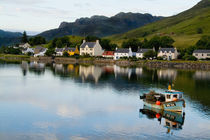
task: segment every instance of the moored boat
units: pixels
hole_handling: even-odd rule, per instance
[[[178,112],[181,112],[185,106],[185,100],[183,98],[183,92],[178,91],[174,90],[173,91],[169,85],[169,89],[163,93],[157,93],[153,91],[148,92],[150,93],[145,94],[142,96],[140,96],[140,99],[143,99],[144,103],[144,105],[150,107],[150,108],[154,108],[162,110]]]

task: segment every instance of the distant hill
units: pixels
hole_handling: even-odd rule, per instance
[[[22,35],[22,33],[16,32],[11,32],[0,30],[0,47],[4,45],[7,45],[14,44],[19,42]]]
[[[101,37],[112,35],[114,34],[126,32],[132,29],[134,29],[142,26],[155,21],[162,19],[162,17],[158,17],[150,15],[151,14],[130,13],[120,13],[112,17],[98,16],[93,16],[90,18],[82,18],[78,19],[74,22],[62,22],[59,27],[59,28],[46,31],[40,34],[39,35],[44,37],[49,40],[54,38],[63,36],[68,35],[86,36],[89,35]]]
[[[146,37],[147,38],[149,38],[155,35],[168,35],[175,39],[175,41],[176,41],[174,45],[177,47],[189,47],[190,45],[194,45],[200,38],[203,35],[210,35],[210,0],[203,0],[190,9],[179,14],[174,16],[168,17],[163,19],[147,25],[130,31],[122,34],[119,34],[108,37],[109,38],[120,44],[122,41],[131,38],[138,38],[142,39]]]

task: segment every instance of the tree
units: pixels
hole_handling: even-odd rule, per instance
[[[161,47],[168,48],[173,47],[173,45],[172,45],[175,41],[170,37],[168,36],[164,36],[160,38],[161,42]]]
[[[21,39],[22,44],[23,43],[27,43],[28,41],[28,37],[26,33],[26,30],[25,32],[24,30],[23,35]]]
[[[59,39],[56,41],[56,47],[61,48],[63,47],[62,41]]]
[[[84,39],[88,42],[95,42],[97,40],[102,40],[98,37],[94,36],[88,36]]]
[[[116,49],[117,45],[112,43],[111,42],[109,39],[103,39],[100,41],[100,45],[103,46],[101,47],[107,51],[114,51]]]
[[[139,47],[143,46],[142,45],[141,41],[137,39],[130,39],[128,40],[123,42],[122,44],[122,48],[127,48],[131,47],[131,48],[133,52],[137,52]]]
[[[65,51],[63,54],[64,57],[69,57],[69,53]]]
[[[29,38],[29,44],[34,45],[38,45],[45,44],[46,43],[46,39],[44,37],[38,36],[34,36],[36,37]]]
[[[143,54],[145,58],[152,58],[152,60],[155,56],[156,58],[156,52],[152,51],[154,50],[150,50],[148,51]]]
[[[45,56],[54,56],[55,54],[55,48],[48,48],[48,49],[45,54],[47,55]]]
[[[152,38],[151,39],[149,42],[150,49],[151,48],[153,48],[154,47],[156,52],[158,52],[159,48],[161,45],[161,38],[159,36],[155,36]]]
[[[210,49],[210,36],[202,36],[200,40],[196,43],[196,48],[199,49]]]
[[[202,34],[203,33],[203,29],[201,28],[197,28],[197,32],[198,34]]]

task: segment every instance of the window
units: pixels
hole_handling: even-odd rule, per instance
[[[198,56],[198,54],[195,54],[195,56]]]
[[[94,49],[90,48],[90,52],[91,51]]]
[[[203,53],[202,56],[204,56]]]
[[[177,94],[172,96],[175,98],[177,98]]]
[[[210,56],[210,54],[207,54],[207,56]]]
[[[166,96],[168,100],[169,99],[171,98],[171,95],[168,95]]]

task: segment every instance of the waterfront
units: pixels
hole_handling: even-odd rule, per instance
[[[63,139],[160,139],[210,139],[210,123],[210,71],[194,70],[160,69],[155,69],[140,67],[120,67],[115,65],[111,66],[81,65],[70,65],[57,64],[47,65],[43,63],[24,62],[20,64],[10,64],[0,63],[0,85],[1,89],[0,94],[0,139]],[[138,110],[143,109],[143,102],[138,99],[140,95],[151,90],[157,90],[162,91],[167,88],[168,83],[173,83],[175,89],[183,91],[186,102],[185,115],[180,129],[171,129],[169,133],[163,118],[161,124],[155,119],[150,118],[146,115],[144,115]]]

